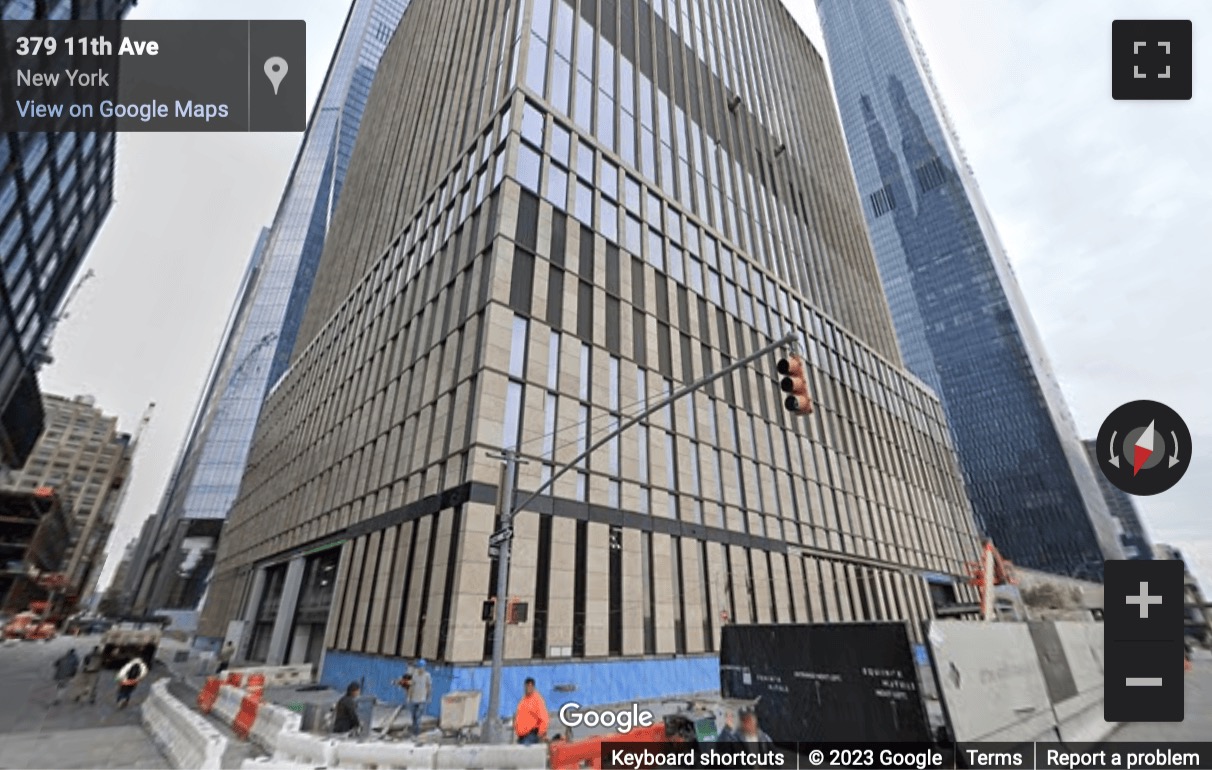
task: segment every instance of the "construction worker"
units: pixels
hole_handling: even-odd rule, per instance
[[[426,668],[426,663],[425,659],[419,659],[406,676],[410,681],[407,690],[407,701],[412,720],[413,736],[420,735],[422,719],[428,708],[432,694],[432,679]]]
[[[116,678],[118,684],[117,703],[119,708],[127,707],[135,689],[142,680],[150,672],[147,665],[140,657],[135,657],[124,665],[119,671]]]
[[[514,720],[514,728],[519,744],[534,744],[546,740],[549,721],[549,715],[543,698],[537,691],[534,678],[527,678],[524,683],[525,693],[518,704]]]
[[[222,674],[228,668],[235,653],[235,649],[232,641],[227,641],[225,645],[218,654],[218,666],[216,674]]]
[[[359,682],[352,682],[347,686],[346,693],[336,704],[333,725],[333,733],[340,734],[358,730],[361,726],[360,718],[358,714],[357,701],[361,690]]]
[[[74,647],[54,662],[54,677],[56,684],[56,693],[52,705],[58,705],[79,668],[79,660]]]
[[[96,645],[85,657],[76,681],[77,692],[74,699],[78,704],[83,698],[87,697],[90,704],[95,704],[98,682],[103,662],[100,647]]]

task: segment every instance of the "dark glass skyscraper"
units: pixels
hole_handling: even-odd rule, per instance
[[[1132,559],[1149,560],[1153,559],[1153,547],[1143,525],[1133,498],[1110,482],[1102,473],[1096,472],[1100,487],[1110,512],[1119,525],[1119,538],[1126,558]],[[1093,467],[1097,467],[1097,448],[1094,440],[1085,440],[1084,444]]]
[[[1122,557],[1115,529],[1000,241],[944,111],[902,0],[817,0],[837,98],[865,217],[907,366],[937,391],[943,402],[978,523],[1008,557],[1025,565],[1063,574],[1101,572],[1102,559]]]
[[[13,132],[0,135],[0,263],[2,267],[0,298],[0,465],[22,467],[43,429],[45,417],[37,374],[43,355],[42,342],[51,321],[113,201],[114,134],[110,133],[35,133]],[[134,4],[129,0],[0,0],[0,17],[5,21],[91,19],[119,19]]]
[[[346,171],[379,60],[410,0],[354,0],[272,226],[263,233],[254,251],[248,274],[183,451],[157,514],[163,520],[152,529],[156,544],[141,552],[145,561],[137,565],[135,608],[180,611],[178,622],[187,627],[204,593],[218,537],[239,487],[255,425],[267,390],[287,367],[334,211],[344,186]]]

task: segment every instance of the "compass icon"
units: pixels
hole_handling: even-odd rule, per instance
[[[1190,461],[1191,437],[1187,425],[1173,409],[1156,401],[1140,400],[1127,403],[1114,410],[1103,423],[1097,438],[1097,452],[1099,468],[1110,482],[1126,493],[1143,496],[1158,494],[1171,488],[1183,477]]]

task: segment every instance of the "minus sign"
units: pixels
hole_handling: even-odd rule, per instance
[[[1163,686],[1163,679],[1159,677],[1139,677],[1135,678],[1129,677],[1126,680],[1126,686],[1131,687],[1159,687]]]

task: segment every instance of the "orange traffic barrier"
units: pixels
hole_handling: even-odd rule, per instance
[[[236,736],[242,740],[247,740],[252,727],[255,721],[262,696],[259,690],[250,691],[243,699],[238,712],[233,720],[232,729]]]
[[[256,673],[257,674],[252,674],[248,677],[247,686],[249,690],[257,689],[264,690],[265,678],[264,674]]]
[[[604,736],[594,736],[573,742],[560,742],[551,744],[549,751],[551,770],[576,770],[585,767],[601,770],[603,747],[612,743],[622,742],[653,743],[666,741],[666,733],[664,723],[633,729],[627,733]]]
[[[204,686],[199,693],[197,700],[198,707],[204,713],[210,713],[217,699],[221,684],[221,680],[216,676],[209,676]]]
[[[242,675],[238,673],[228,673],[226,681],[224,683],[231,686],[240,687],[242,683]]]

